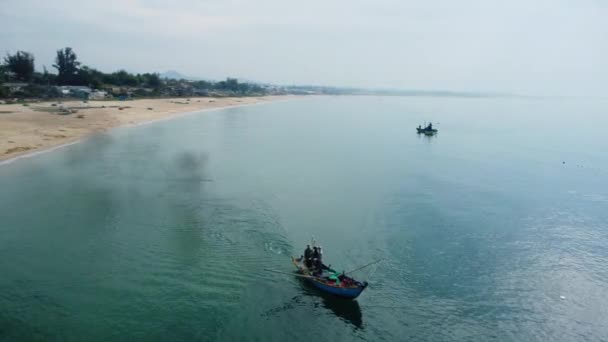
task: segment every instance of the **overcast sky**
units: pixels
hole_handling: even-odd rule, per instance
[[[177,70],[186,75],[220,80],[228,76],[282,84],[310,84],[411,89],[435,89],[509,92],[536,95],[603,95],[608,87],[608,0],[515,0],[505,1],[483,0],[367,0],[309,0],[303,1],[281,0],[105,0],[101,1],[71,0],[36,1],[32,0],[0,0],[0,54],[22,50],[35,53],[37,69],[45,65],[50,69],[57,49],[68,45],[74,49],[83,63],[107,72],[122,68],[134,72]]]

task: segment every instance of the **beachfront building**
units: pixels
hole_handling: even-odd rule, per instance
[[[60,95],[66,97],[74,97],[83,99],[88,100],[88,99],[93,100],[99,100],[107,98],[109,96],[107,91],[98,90],[96,89],[92,89],[86,86],[57,86],[55,87]]]
[[[57,90],[64,96],[71,97],[76,97],[86,99],[88,99],[89,95],[92,91],[92,89],[88,87],[84,86],[56,86]]]
[[[108,95],[108,93],[104,91],[96,90],[94,90],[89,93],[88,98],[90,100],[100,100],[105,99]]]
[[[17,82],[13,82],[11,83],[4,83],[0,85],[1,86],[7,88],[10,94],[20,91],[21,91],[26,87],[28,86],[28,83]]]

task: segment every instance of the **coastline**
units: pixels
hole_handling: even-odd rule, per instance
[[[291,95],[282,96],[236,97],[217,98],[195,97],[187,99],[181,98],[143,99],[124,101],[67,101],[62,103],[52,102],[41,102],[24,106],[20,104],[0,105],[0,165],[4,165],[23,158],[28,158],[77,143],[92,135],[109,131],[113,128],[144,125],[197,113],[287,100],[302,97]]]

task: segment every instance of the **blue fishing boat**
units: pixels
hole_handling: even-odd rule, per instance
[[[301,277],[318,289],[323,292],[347,299],[355,299],[363,292],[368,285],[368,282],[361,282],[347,276],[343,273],[341,274],[326,266],[325,265],[320,273],[316,272],[313,274],[306,266],[301,258],[292,257],[292,261]]]

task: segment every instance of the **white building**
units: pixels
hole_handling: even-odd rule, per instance
[[[107,97],[107,92],[98,90],[94,90],[88,94],[88,99],[93,100],[99,100],[103,99]]]

